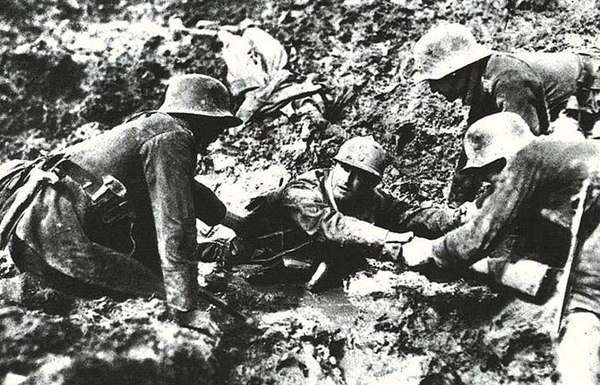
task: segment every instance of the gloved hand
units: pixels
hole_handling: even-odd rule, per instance
[[[402,245],[410,241],[415,235],[411,232],[401,233],[389,232],[386,237],[386,239],[381,252],[381,260],[387,261],[391,261],[395,262],[402,261]]]
[[[402,254],[404,262],[407,266],[413,267],[423,265],[433,260],[434,259],[433,246],[434,241],[423,238],[415,237],[413,240],[407,243],[403,247],[403,254]]]
[[[175,318],[176,322],[181,326],[195,330],[210,336],[216,336],[220,334],[220,330],[215,323],[211,320],[208,312],[196,309],[188,311],[184,311],[174,310]]]

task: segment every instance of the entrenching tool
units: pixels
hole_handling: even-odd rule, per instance
[[[582,183],[581,189],[578,194],[574,196],[574,200],[578,200],[578,204],[571,223],[571,241],[568,256],[564,267],[563,274],[558,282],[556,290],[559,302],[555,319],[554,333],[558,337],[564,313],[571,275],[575,260],[578,244],[578,237],[582,218],[585,206],[585,202],[589,192],[591,183],[589,176]]]

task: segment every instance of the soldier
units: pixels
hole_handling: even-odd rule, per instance
[[[210,190],[194,181],[197,154],[226,129],[241,122],[229,112],[230,93],[221,82],[208,76],[193,74],[173,77],[167,89],[164,103],[158,110],[144,112],[107,132],[67,148],[62,154],[31,162],[21,162],[1,179],[2,210],[5,214],[0,228],[2,239],[9,244],[12,257],[18,269],[44,279],[50,285],[69,290],[85,282],[91,288],[134,295],[166,295],[167,304],[181,325],[204,330],[210,323],[206,313],[198,309],[197,288],[197,246],[196,217],[211,225],[219,223],[226,214],[226,208]],[[19,183],[27,178],[30,185]]]
[[[549,247],[540,255],[546,262],[557,265],[564,264],[566,254],[574,259],[573,269],[569,276],[571,284],[567,315],[558,348],[558,370],[563,384],[597,384],[600,380],[600,255],[600,142],[587,140],[564,142],[550,137],[534,137],[523,118],[513,113],[498,113],[482,119],[467,129],[464,148],[468,158],[465,167],[493,182],[493,193],[486,198],[481,209],[471,220],[442,237],[432,240],[417,238],[403,247],[404,262],[411,267],[433,261],[441,268],[468,266],[484,257],[497,246],[509,228],[523,224],[530,232],[530,240],[538,238]],[[547,221],[554,224],[554,231],[548,231]],[[553,261],[553,255],[563,257]],[[579,200],[572,199],[579,193]]]
[[[478,44],[468,28],[459,24],[441,24],[431,30],[416,43],[413,50],[417,72],[415,76],[415,81],[427,81],[432,91],[439,93],[451,101],[460,98],[464,104],[470,106],[467,124],[471,125],[483,117],[502,111],[517,113],[526,121],[534,135],[544,135],[550,132],[550,123],[558,117],[559,113],[567,108],[566,114],[578,120],[580,130],[587,136],[599,134],[591,132],[600,115],[600,61],[597,55],[564,52],[552,53],[513,53],[496,52]],[[460,203],[474,198],[480,183],[464,174],[456,173],[449,199]],[[459,160],[458,169],[463,168],[466,160],[464,153]]]
[[[412,237],[411,230],[422,236],[439,236],[460,224],[460,210],[437,208],[426,208],[416,209],[376,187],[381,181],[386,163],[385,151],[372,136],[352,138],[344,143],[335,157],[335,165],[330,169],[319,169],[310,171],[289,182],[280,191],[261,197],[250,204],[252,212],[245,220],[244,226],[237,225],[237,232],[245,239],[246,261],[239,254],[237,263],[248,262],[260,263],[270,267],[280,265],[303,268],[315,274],[308,283],[309,289],[318,289],[322,280],[318,280],[328,269],[345,270],[356,261],[363,261],[365,256],[395,261],[401,254],[401,245]]]

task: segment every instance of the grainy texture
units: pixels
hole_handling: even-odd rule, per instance
[[[465,113],[459,102],[448,103],[422,86],[410,86],[402,77],[412,43],[440,20],[467,24],[481,43],[505,51],[582,49],[594,46],[600,26],[599,8],[594,1],[390,0],[182,1],[50,0],[0,0],[0,159],[36,157],[38,150],[52,150],[71,144],[117,124],[135,111],[159,107],[167,79],[173,74],[199,72],[225,80],[226,69],[217,39],[168,28],[179,17],[185,27],[194,27],[200,20],[212,20],[221,25],[235,25],[248,18],[279,40],[289,53],[289,68],[300,78],[311,75],[339,95],[344,88],[355,93],[344,107],[330,103],[326,121],[298,113],[254,123],[214,144],[200,165],[204,178],[232,207],[240,209],[253,196],[309,169],[328,166],[339,145],[351,136],[371,134],[396,156],[383,179],[392,194],[415,201],[443,201],[458,157]],[[366,271],[350,276],[344,286],[317,296],[305,293],[298,284],[260,285],[242,279],[251,273],[248,268],[230,274],[207,268],[201,284],[257,318],[257,328],[243,328],[214,308],[208,308],[224,334],[210,337],[178,327],[166,319],[164,303],[157,300],[72,299],[50,292],[34,291],[32,298],[4,306],[0,312],[0,383],[19,378],[28,383],[128,383],[151,384],[221,383],[374,384],[384,383],[429,384],[512,384],[539,383],[551,376],[554,366],[547,319],[553,308],[515,300],[496,286],[486,287],[481,277],[460,278],[428,271],[409,272],[391,265],[372,263]],[[4,278],[14,275],[8,260],[0,255],[0,273]],[[413,131],[414,139],[401,149],[407,131]]]

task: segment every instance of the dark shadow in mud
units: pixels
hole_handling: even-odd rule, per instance
[[[322,284],[318,293],[314,293],[306,289],[305,283],[310,277],[310,271],[283,269],[257,273],[261,269],[241,268],[233,272],[221,274],[221,280],[211,280],[209,287],[220,287],[229,303],[248,313],[260,314],[297,309],[300,313],[307,308],[313,309],[318,308],[328,318],[340,324],[350,325],[354,323],[358,315],[358,311],[349,301],[343,289],[341,276],[334,274],[327,277]],[[219,383],[230,384],[233,368],[249,360],[270,359],[272,347],[286,338],[282,335],[265,333],[266,329],[244,324],[227,317],[221,325],[223,335],[215,354],[220,366],[219,372],[223,377],[219,379]],[[330,333],[325,332],[304,337],[311,339],[310,343],[314,345],[323,344],[327,346],[332,355],[339,359],[343,358],[345,339],[334,339]],[[303,363],[292,357],[277,364],[276,373],[291,368],[298,368],[303,372],[308,370]],[[218,281],[225,281],[225,287]],[[294,328],[293,324],[289,327]]]
[[[497,283],[491,276],[468,270],[442,270],[431,264],[417,268],[416,270],[427,277],[430,281],[438,283],[450,283],[462,282],[465,290],[458,290],[454,293],[430,297],[427,301],[448,309],[454,308],[475,320],[483,320],[490,319],[502,312],[506,306],[516,300],[537,305],[544,305],[550,298],[555,288],[556,280],[555,271],[550,272],[544,281],[537,296],[532,296],[515,289]]]
[[[257,311],[262,312],[271,312],[289,309],[297,307],[305,289],[302,283],[301,277],[277,273],[272,275],[257,274],[255,267],[245,267],[230,271],[221,270],[206,277],[207,284],[206,288],[224,299],[231,305],[247,312]]]

